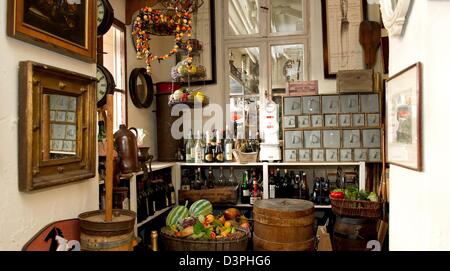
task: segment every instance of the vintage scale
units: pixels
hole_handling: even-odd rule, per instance
[[[278,105],[270,99],[265,99],[262,106],[260,108],[260,127],[261,135],[263,143],[260,144],[260,160],[272,162],[281,160],[281,152],[279,144],[279,136]]]

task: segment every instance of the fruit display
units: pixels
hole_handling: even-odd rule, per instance
[[[203,92],[198,89],[192,90],[187,87],[182,87],[174,92],[174,93],[170,95],[169,100],[169,105],[172,105],[182,103],[189,104],[193,104],[196,102],[203,104],[207,103],[207,98]]]
[[[171,76],[173,80],[184,82],[188,82],[190,80],[200,80],[206,77],[206,70],[204,66],[193,63],[189,64],[186,60],[180,62],[175,66],[171,68]]]
[[[373,202],[378,202],[379,200],[378,195],[374,192],[372,192],[368,193],[363,190],[358,190],[357,186],[352,186],[348,185],[345,189],[335,189],[330,193],[330,197],[333,199],[357,200],[365,200]]]
[[[250,226],[248,218],[240,214],[239,210],[232,208],[226,209],[223,213],[216,216],[213,213],[212,205],[208,200],[202,199],[193,203],[189,210],[189,216],[185,216],[185,206],[179,206],[173,209],[169,214],[166,220],[166,226],[160,231],[163,233],[174,237],[192,239],[221,240],[239,239],[246,235],[250,235]]]

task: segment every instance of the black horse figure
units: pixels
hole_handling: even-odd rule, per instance
[[[50,251],[56,251],[59,244],[57,240],[56,241],[56,236],[64,237],[61,230],[58,228],[54,227],[49,233],[45,239],[43,240],[46,241],[46,242],[51,239],[51,244],[49,250]]]

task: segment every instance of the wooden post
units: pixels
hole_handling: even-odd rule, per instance
[[[106,167],[105,188],[106,192],[105,197],[105,222],[110,222],[112,219],[112,209],[113,187],[113,171],[114,149],[113,126],[113,98],[113,94],[107,94],[107,103],[106,107],[107,111],[106,124],[106,138],[107,142],[106,161]]]

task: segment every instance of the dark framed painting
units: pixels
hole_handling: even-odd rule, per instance
[[[8,10],[7,29],[8,35],[17,39],[69,56],[91,63],[96,62],[96,0],[62,0],[58,1],[54,0],[8,0]]]
[[[422,100],[422,66],[420,62],[406,68],[388,79],[386,85],[386,157],[388,163],[417,171],[422,171],[422,110],[421,106]]]
[[[324,78],[336,78],[336,75],[339,70],[357,70],[364,69],[364,60],[363,49],[359,42],[359,27],[361,22],[367,18],[367,0],[321,0],[322,16],[323,53],[324,67]]]
[[[216,51],[215,14],[215,0],[203,0],[203,4],[193,15],[193,21],[192,38],[198,40],[201,49],[193,55],[193,59],[205,67],[206,71],[206,77],[204,78],[193,80],[189,83],[192,85],[216,84],[217,80],[216,69]],[[183,56],[179,53],[176,53],[176,59],[177,63],[182,60]]]

